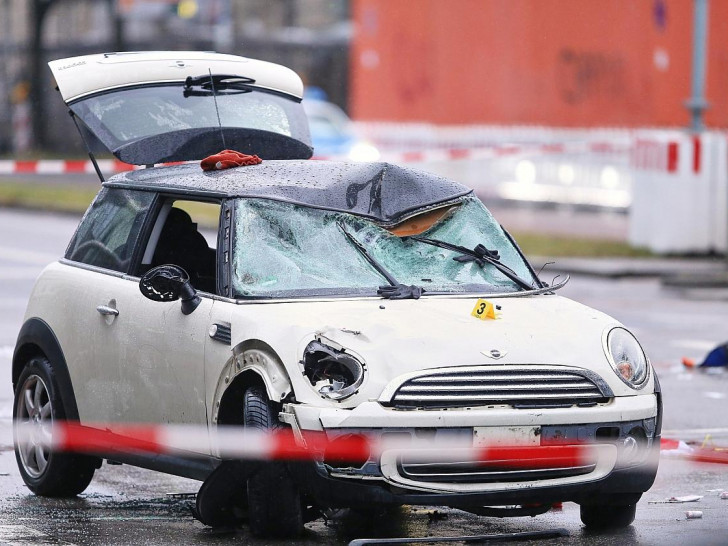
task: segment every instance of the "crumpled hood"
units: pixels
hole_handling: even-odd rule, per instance
[[[603,341],[605,331],[621,324],[607,315],[563,297],[551,295],[525,297],[495,298],[487,300],[500,307],[496,319],[480,320],[471,316],[477,297],[424,297],[418,300],[392,300],[370,299],[256,305],[259,326],[271,319],[278,325],[277,339],[269,341],[286,365],[297,393],[301,374],[298,362],[306,345],[317,335],[345,348],[362,359],[367,365],[367,378],[356,400],[377,398],[385,386],[398,376],[423,369],[459,366],[517,364],[541,364],[564,365],[590,369],[604,378],[616,395],[637,394],[617,377],[605,356]],[[502,356],[496,360],[488,355],[497,350]]]

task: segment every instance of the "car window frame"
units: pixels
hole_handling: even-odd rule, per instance
[[[133,256],[129,276],[135,279],[141,279],[140,269],[146,249],[160,213],[165,204],[170,201],[183,201],[215,204],[220,206],[220,213],[218,219],[218,225],[216,241],[216,293],[200,290],[199,287],[193,286],[200,294],[215,297],[228,297],[226,292],[229,292],[229,280],[227,281],[228,289],[225,288],[225,280],[230,278],[229,269],[226,273],[223,261],[224,254],[220,255],[225,241],[225,231],[223,227],[223,221],[225,214],[225,203],[231,201],[217,197],[204,196],[182,192],[147,190],[138,191],[150,191],[156,194],[139,237],[137,247]],[[231,249],[227,248],[228,257]]]
[[[117,277],[130,275],[130,271],[136,270],[136,265],[141,258],[138,255],[140,251],[140,242],[145,238],[152,213],[156,209],[158,196],[154,195],[147,209],[135,241],[134,246],[130,255],[129,262],[124,270],[118,270],[94,264],[87,263],[76,259],[72,259],[69,255],[77,239],[79,232],[87,217],[102,196],[107,196],[110,192],[117,193],[127,192],[144,193],[157,193],[142,189],[130,187],[131,188],[121,188],[103,186],[96,195],[85,212],[67,246],[63,256],[63,262],[69,264],[86,269],[90,269],[102,273]]]

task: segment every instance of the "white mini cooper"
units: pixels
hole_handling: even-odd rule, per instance
[[[212,525],[245,514],[255,534],[293,536],[317,510],[333,507],[372,508],[406,504],[451,506],[488,516],[535,514],[562,500],[580,503],[582,522],[593,527],[624,526],[633,522],[637,500],[654,482],[660,435],[661,403],[658,380],[636,338],[615,319],[558,295],[537,276],[516,245],[469,188],[446,179],[390,164],[313,161],[299,78],[285,67],[238,57],[208,53],[155,53],[91,55],[49,63],[62,95],[86,140],[97,138],[122,161],[138,165],[196,161],[226,148],[262,157],[262,164],[204,173],[198,162],[134,170],[106,179],[60,261],[47,266],[36,283],[14,353],[15,420],[39,431],[18,439],[15,452],[23,479],[36,495],[70,496],[84,491],[103,458],[204,481],[198,501],[198,518]],[[289,430],[299,439],[314,430],[334,440],[360,435],[370,439],[430,439],[454,445],[548,446],[590,443],[599,455],[587,464],[513,465],[452,459],[424,461],[394,449],[353,462],[319,456],[313,462],[247,465],[223,460],[215,444],[180,455],[53,452],[42,439],[48,424],[63,420],[103,426],[112,432],[127,423],[184,424],[215,429],[224,425]],[[214,473],[226,468],[215,486]]]

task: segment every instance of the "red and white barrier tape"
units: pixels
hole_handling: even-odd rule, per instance
[[[411,163],[459,160],[493,159],[517,155],[532,156],[537,155],[599,153],[626,153],[629,149],[606,142],[569,142],[563,143],[524,145],[497,145],[484,147],[436,149],[388,153],[383,154],[383,159],[395,163]],[[70,174],[94,174],[95,170],[92,162],[87,160],[50,160],[26,161],[0,160],[0,174],[10,175],[21,174],[49,175]],[[115,160],[97,160],[100,170],[105,173],[117,173],[144,168]],[[316,160],[341,159],[335,156],[314,156]],[[180,163],[170,163],[164,165],[172,165]]]
[[[728,464],[728,448],[716,447],[694,447],[682,441],[664,438],[661,441],[661,450],[666,456],[688,460],[696,462],[702,462]]]
[[[377,459],[384,453],[391,450],[418,461],[434,462],[455,460],[476,462],[484,465],[493,464],[509,468],[545,469],[582,466],[595,463],[597,456],[596,446],[586,444],[519,446],[475,446],[449,439],[437,440],[404,440],[360,435],[347,435],[331,439],[321,432],[307,432],[303,438],[298,438],[289,430],[271,432],[241,427],[223,427],[211,431],[206,428],[189,425],[115,425],[112,432],[102,425],[86,426],[69,422],[58,422],[50,427],[39,428],[37,424],[21,423],[15,426],[15,440],[18,445],[42,446],[57,451],[111,455],[122,453],[181,454],[213,452],[225,459],[258,460],[314,460],[323,458],[328,461],[353,462],[363,463],[371,457]]]

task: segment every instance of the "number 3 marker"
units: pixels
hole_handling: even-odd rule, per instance
[[[471,313],[473,317],[483,320],[492,319],[496,319],[495,310],[495,306],[490,302],[484,299],[478,299]]]

